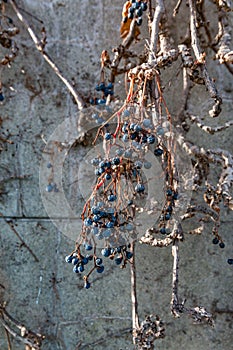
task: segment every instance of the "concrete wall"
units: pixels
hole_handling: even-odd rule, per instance
[[[66,88],[39,54],[24,27],[16,20],[9,4],[5,4],[7,13],[15,20],[20,29],[20,34],[15,38],[20,49],[17,57],[11,68],[4,67],[1,77],[5,99],[1,106],[2,132],[10,135],[13,144],[4,143],[1,155],[1,179],[9,179],[2,183],[0,210],[6,219],[10,219],[19,233],[38,258],[38,263],[25,247],[19,247],[19,240],[5,221],[1,219],[0,241],[1,253],[1,284],[5,286],[2,297],[7,303],[7,309],[16,318],[32,329],[45,334],[43,350],[106,349],[133,349],[130,332],[131,322],[131,310],[129,268],[122,270],[106,262],[106,272],[100,276],[94,276],[93,288],[84,290],[82,278],[74,275],[70,266],[64,263],[64,258],[74,247],[74,237],[65,235],[49,218],[42,201],[39,183],[39,172],[46,140],[66,118],[76,118],[78,112]],[[187,299],[187,306],[203,305],[214,314],[216,328],[194,325],[186,316],[175,321],[170,314],[172,256],[170,248],[162,250],[144,246],[137,246],[137,262],[140,318],[152,313],[159,314],[166,324],[166,338],[157,342],[156,349],[217,350],[230,349],[232,342],[232,313],[233,309],[232,278],[232,267],[225,262],[232,256],[232,215],[227,211],[223,214],[220,232],[227,246],[223,251],[212,245],[210,232],[205,232],[199,237],[187,236],[181,247],[180,280],[180,294]],[[103,49],[110,50],[119,43],[119,26],[123,1],[67,0],[39,1],[25,0],[19,2],[21,7],[43,20],[47,33],[47,51],[68,78],[75,80],[78,89],[85,97],[94,92],[94,86],[99,82],[100,70],[99,58]],[[71,186],[77,174],[77,167],[90,149],[81,145],[72,146],[65,164],[64,186],[67,199],[76,213],[80,213],[83,202],[80,191],[74,193]],[[221,66],[217,64],[210,67],[218,85],[222,90],[225,104],[223,114],[218,120],[207,121],[215,125],[220,124],[232,117],[232,76]],[[221,135],[217,134],[210,137],[192,126],[188,138],[206,147],[217,146],[233,151],[232,133],[229,129]],[[195,113],[207,112],[209,100],[203,89],[195,89],[192,102]],[[173,114],[180,108],[180,77],[173,80],[175,88],[167,101]],[[0,349],[7,350],[7,345],[3,330],[1,328]],[[27,14],[28,20],[39,34],[40,24]],[[174,34],[179,35],[179,17],[173,24]],[[23,345],[13,341],[13,349],[23,349]],[[22,180],[16,177],[24,175],[28,176]],[[54,275],[58,283],[51,283]],[[51,201],[56,201],[56,197],[51,197]]]

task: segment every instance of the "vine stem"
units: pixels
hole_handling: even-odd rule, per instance
[[[52,59],[44,49],[45,43],[45,41],[43,41],[39,40],[37,36],[25,18],[22,14],[19,8],[14,0],[8,0],[11,5],[17,16],[22,23],[23,23],[31,37],[37,49],[42,55],[46,62],[49,64],[56,74],[62,81],[66,86],[73,97],[80,110],[82,110],[85,106],[85,104],[79,93],[75,90],[73,86],[63,74],[56,64],[54,62]]]
[[[156,6],[154,15],[152,23],[151,33],[150,46],[150,50],[149,54],[148,63],[151,63],[157,51],[158,40],[159,34],[159,25],[161,18],[165,11],[164,3],[163,0],[157,0],[156,2]]]
[[[131,251],[133,254],[133,255],[130,266],[131,268],[131,294],[132,314],[132,322],[133,342],[135,345],[135,332],[139,327],[138,305],[137,297],[136,280],[136,273],[135,254],[135,243],[134,241],[131,245]]]

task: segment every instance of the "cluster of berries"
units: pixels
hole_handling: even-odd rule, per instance
[[[129,6],[127,6],[128,10],[128,11],[127,15],[123,17],[123,23],[126,23],[128,19],[133,20],[131,19],[136,18],[136,22],[139,27],[142,23],[142,18],[143,12],[147,10],[147,2],[142,1],[138,0],[132,0],[130,1],[129,2]]]
[[[107,100],[107,98],[109,95],[112,96],[114,95],[114,86],[110,81],[107,85],[103,82],[100,82],[102,83],[96,85],[95,90],[98,92],[102,92],[102,97],[100,98],[91,98],[89,102],[92,104],[97,105],[105,105]]]
[[[85,276],[84,274],[84,288],[89,289],[91,285],[88,279],[92,272],[95,271],[98,273],[103,273],[104,269],[103,260],[101,257],[96,256],[95,252],[92,254],[86,253],[92,251],[93,247],[90,242],[86,242],[82,245],[86,252],[84,253],[81,252],[81,245],[77,246],[75,250],[71,254],[66,256],[65,259],[66,262],[73,265],[73,272],[80,274],[85,271],[85,266],[91,261],[93,262],[93,266]],[[128,249],[127,251],[127,246],[123,245],[125,246],[120,246],[116,248],[112,248],[108,247],[102,249],[101,252],[102,256],[106,258],[111,258],[109,259],[114,260],[116,265],[121,265],[121,269],[125,267],[127,263],[134,256]]]
[[[135,220],[137,212],[144,208],[144,201],[147,195],[148,187],[149,186],[145,174],[145,170],[150,169],[152,164],[148,159],[147,155],[149,151],[157,157],[161,157],[162,168],[167,169],[168,150],[166,146],[166,140],[165,129],[160,125],[154,126],[151,120],[146,112],[133,106],[121,110],[117,115],[117,123],[113,125],[103,122],[97,136],[101,137],[104,145],[104,156],[98,155],[89,161],[94,168],[95,180],[95,184],[91,195],[86,202],[81,214],[82,224],[82,229],[80,234],[81,242],[96,242],[100,241],[102,245],[108,247],[102,250],[102,256],[114,259],[116,264],[124,267],[126,262],[132,257],[130,251],[121,247],[126,247],[128,243],[136,239],[136,225]],[[165,196],[166,202],[162,211],[159,222],[160,234],[168,234],[167,227],[172,215],[175,203],[178,197],[178,193],[172,186],[169,178],[165,180]],[[78,254],[79,264],[75,267],[75,271],[79,272],[84,269],[85,262],[90,260],[90,256],[81,258],[80,252],[75,251],[69,259],[73,261],[74,254]],[[94,254],[94,268],[99,272],[103,270],[99,268]],[[95,113],[92,117],[97,121],[101,118],[101,114]]]

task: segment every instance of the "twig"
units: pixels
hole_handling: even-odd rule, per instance
[[[221,105],[222,104],[222,100],[218,93],[218,92],[212,80],[211,80],[205,64],[205,56],[201,51],[201,50],[197,33],[197,19],[196,8],[193,0],[189,0],[190,14],[190,21],[191,41],[192,47],[197,60],[201,67],[201,70],[206,87],[209,92],[210,96],[215,100],[215,102],[212,108],[209,112],[210,117],[216,117],[220,114],[221,110],[220,104]]]
[[[132,326],[133,342],[135,345],[135,339],[136,331],[139,327],[138,307],[137,297],[136,280],[136,274],[135,255],[135,243],[134,241],[131,245],[131,252],[133,253],[133,257],[132,257],[130,266],[131,272],[131,294],[132,314]]]
[[[173,16],[174,18],[177,14],[181,5],[182,1],[183,0],[178,0],[178,1],[173,11]]]
[[[32,250],[27,244],[18,232],[17,232],[12,223],[5,219],[5,218],[1,212],[0,215],[8,225],[21,242],[22,246],[23,246],[28,250],[35,260],[37,262],[39,262],[39,260],[35,254]]]
[[[151,33],[150,44],[150,48],[148,61],[149,65],[155,57],[158,47],[159,29],[159,25],[161,18],[165,11],[164,3],[163,0],[157,0],[156,2],[156,6],[154,15],[152,23]]]
[[[204,124],[199,116],[196,116],[187,114],[187,115],[191,121],[197,125],[200,128],[204,131],[208,133],[213,135],[214,133],[222,131],[228,128],[233,125],[233,120],[231,120],[225,123],[224,125],[220,126],[212,127]]]
[[[179,312],[180,314],[180,305],[178,297],[178,284],[179,276],[178,272],[179,268],[179,253],[178,240],[175,239],[173,242],[172,250],[173,260],[173,264],[172,283],[172,290],[171,307],[171,311],[175,318],[176,317],[180,317]]]
[[[63,74],[56,64],[53,61],[45,50],[44,47],[45,42],[38,39],[37,35],[34,32],[25,18],[14,0],[8,0],[11,5],[17,16],[22,23],[23,23],[31,37],[37,49],[42,55],[45,60],[51,67],[57,75],[63,82],[66,86],[73,97],[78,106],[78,107],[81,111],[85,106],[83,99],[81,97],[78,92],[74,89],[73,85],[69,82],[67,78],[65,78]]]

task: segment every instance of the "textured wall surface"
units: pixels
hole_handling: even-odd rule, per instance
[[[64,261],[64,256],[73,250],[74,240],[63,233],[49,218],[42,201],[39,183],[39,172],[46,140],[66,118],[76,117],[78,112],[68,91],[36,49],[26,30],[16,18],[21,33],[16,37],[19,53],[11,68],[3,68],[1,77],[5,99],[0,106],[3,133],[8,134],[13,144],[4,143],[1,155],[1,181],[2,192],[0,204],[0,211],[6,219],[11,220],[19,233],[38,258],[38,263],[25,247],[20,247],[19,240],[6,222],[1,218],[0,241],[0,284],[6,286],[1,296],[7,303],[7,309],[16,318],[32,329],[45,334],[43,350],[107,349],[112,350],[133,349],[130,332],[131,322],[130,277],[129,268],[122,270],[110,263],[106,263],[106,272],[100,276],[94,276],[93,288],[84,290],[82,278],[76,276]],[[203,305],[214,314],[215,327],[195,325],[185,316],[175,321],[170,314],[172,258],[170,249],[155,249],[144,246],[137,246],[137,259],[139,311],[142,320],[146,314],[156,313],[160,315],[166,326],[166,337],[156,342],[156,349],[217,350],[230,349],[232,345],[232,314],[233,310],[232,269],[226,262],[232,255],[232,215],[227,212],[223,214],[220,232],[226,243],[224,251],[212,245],[210,232],[204,232],[200,237],[187,235],[181,247],[180,278],[180,294],[186,298],[188,306]],[[98,0],[45,0],[39,1],[25,0],[19,2],[20,6],[32,14],[42,19],[47,33],[47,51],[61,69],[66,77],[74,80],[79,91],[85,97],[94,92],[95,85],[100,80],[100,55],[103,49],[110,50],[120,42],[119,30],[123,1]],[[78,167],[90,148],[77,145],[70,149],[64,168],[64,185],[67,197],[76,213],[80,213],[83,203],[80,191],[74,192],[72,185],[77,178]],[[218,86],[223,91],[224,109],[220,119],[207,121],[215,125],[220,124],[232,117],[232,78],[222,65],[210,66]],[[210,137],[192,126],[188,137],[204,147],[222,147],[233,152],[232,129]],[[209,104],[208,96],[204,90],[194,88],[192,104],[196,114],[206,112]],[[173,79],[176,93],[168,94],[168,103],[173,114],[179,109],[180,103],[179,83],[181,78]],[[7,350],[6,337],[0,328],[0,350]],[[25,15],[39,34],[40,24],[29,15]],[[179,36],[178,23],[180,16],[173,24],[174,36]],[[13,341],[13,349],[23,349],[22,344]],[[6,9],[9,16],[16,19],[8,3]],[[50,201],[57,201],[53,193]],[[143,39],[138,45],[144,45]],[[53,283],[54,276],[58,283]],[[48,168],[48,179],[51,174]],[[17,178],[25,175],[23,179]]]

